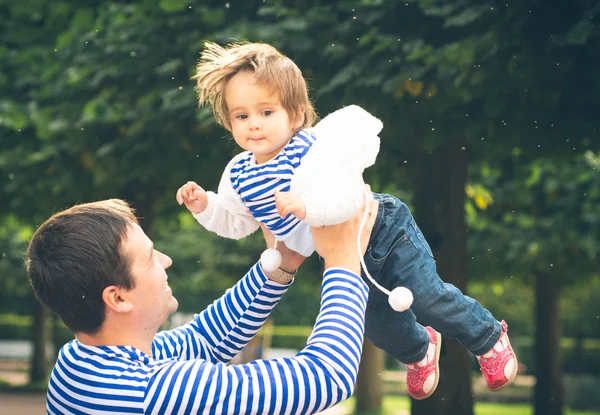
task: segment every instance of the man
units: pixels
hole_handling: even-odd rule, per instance
[[[295,270],[305,259],[279,243],[283,261],[280,269],[267,276],[258,263],[231,289],[187,324],[170,331],[157,332],[162,323],[177,309],[178,304],[168,285],[166,270],[173,264],[169,257],[154,249],[152,242],[143,232],[129,206],[123,201],[114,199],[75,206],[51,217],[35,232],[27,251],[27,265],[32,286],[38,299],[60,316],[77,337],[61,349],[49,382],[47,401],[47,414],[77,413],[212,414],[308,414],[318,412],[352,395],[361,355],[368,288],[360,277],[360,254],[357,248],[357,239],[362,211],[345,224],[313,229],[316,251],[325,259],[321,309],[314,328],[305,348],[293,358],[258,361],[243,365],[226,365],[258,331],[293,280],[293,275],[285,271]],[[360,246],[364,255],[376,214],[370,214],[362,235]],[[273,245],[273,235],[263,230],[268,247]],[[366,209],[377,213],[377,203],[373,199]]]

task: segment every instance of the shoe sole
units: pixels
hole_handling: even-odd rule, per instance
[[[503,389],[507,387],[513,382],[516,377],[518,369],[518,363],[516,355],[508,337],[507,335],[506,338],[508,345],[508,347],[512,350],[514,358],[514,365],[513,370],[509,376],[507,382],[501,386],[493,389],[489,388],[491,391],[495,392]]]
[[[436,335],[436,348],[435,352],[436,368],[436,378],[433,385],[432,390],[427,394],[423,396],[419,397],[413,397],[413,399],[418,400],[423,400],[431,396],[435,391],[438,385],[440,376],[440,370],[439,363],[441,347],[442,336],[439,332],[435,331]]]

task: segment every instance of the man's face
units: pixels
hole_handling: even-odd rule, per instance
[[[155,249],[152,242],[137,224],[133,224],[129,228],[122,245],[123,254],[130,260],[130,271],[135,287],[128,292],[128,298],[132,303],[134,316],[138,319],[140,328],[157,331],[170,315],[177,310],[178,304],[167,282],[168,277],[165,270],[171,266],[172,262],[171,258]]]

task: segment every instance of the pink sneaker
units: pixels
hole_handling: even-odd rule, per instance
[[[441,343],[441,335],[430,327],[425,327],[428,332],[430,339],[430,344],[426,356],[418,363],[407,365],[407,374],[406,381],[408,394],[415,399],[420,400],[427,398],[433,394],[439,382],[439,363]]]
[[[517,358],[510,344],[507,333],[508,328],[507,324],[503,319],[502,323],[502,333],[500,338],[490,351],[483,355],[477,357],[483,375],[488,386],[491,391],[497,391],[511,384],[515,378],[517,373]]]

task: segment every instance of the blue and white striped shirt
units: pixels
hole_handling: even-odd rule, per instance
[[[257,361],[242,365],[226,365],[248,342],[263,324],[288,287],[268,280],[257,264],[244,278],[189,323],[176,329],[159,333],[154,338],[151,356],[129,346],[87,346],[75,340],[63,346],[51,376],[47,396],[47,414],[56,414],[310,414],[319,412],[351,396],[358,371],[364,331],[364,314],[369,290],[359,276],[342,269],[328,269],[323,277],[321,309],[314,328],[305,348],[296,357]]]
[[[239,194],[242,200],[255,219],[264,224],[275,236],[279,237],[290,233],[301,221],[289,213],[284,219],[280,217],[276,207],[274,195],[275,191],[289,191],[291,180],[302,159],[315,141],[315,136],[306,130],[302,130],[295,135],[276,157],[263,164],[256,164],[254,156],[250,153],[238,161],[232,168],[230,176],[233,189]]]

